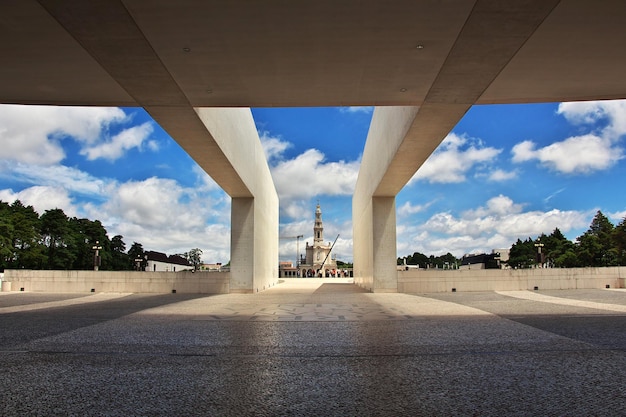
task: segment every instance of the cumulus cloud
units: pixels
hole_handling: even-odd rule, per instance
[[[271,136],[269,132],[263,131],[258,133],[259,135],[262,147],[266,155],[266,159],[269,161],[280,158],[285,150],[292,146],[292,144],[277,137]]]
[[[560,103],[556,113],[563,116],[571,123],[577,125],[592,125],[602,121],[606,122],[606,126],[601,129],[600,135],[605,138],[610,140],[614,140],[626,134],[626,100],[612,100],[608,101],[600,101],[570,102]]]
[[[569,122],[591,131],[588,133],[571,137],[538,149],[533,141],[528,140],[515,145],[512,150],[512,162],[519,163],[536,160],[543,166],[553,171],[568,174],[587,174],[608,169],[624,158],[624,150],[619,142],[626,132],[626,101],[622,100],[615,101],[596,101],[560,103],[557,112]]]
[[[432,215],[424,224],[417,226],[402,234],[398,233],[398,236],[412,236],[404,246],[414,249],[427,254],[440,254],[450,252],[457,256],[461,256],[466,253],[489,252],[493,249],[509,247],[519,238],[533,237],[545,233],[550,233],[557,227],[566,234],[570,230],[584,227],[588,224],[592,212],[552,210],[546,212],[538,211],[524,211],[524,205],[516,202],[506,196],[500,195],[490,199],[482,206],[464,212],[457,216],[449,212],[442,212]]]
[[[492,161],[495,157],[501,153],[501,149],[497,149],[492,147],[485,147],[481,141],[462,135],[458,135],[454,133],[450,133],[441,144],[419,169],[409,182],[409,185],[415,181],[423,180],[432,183],[457,183],[466,181],[466,175],[471,169],[486,165]]]
[[[98,178],[78,169],[61,165],[41,166],[18,162],[16,163],[9,161],[0,161],[0,178],[6,178],[12,181],[16,181],[27,184],[48,186],[54,188],[61,188],[70,193],[75,193],[94,197],[105,196],[108,188],[114,181],[106,178]]]
[[[611,141],[592,134],[581,136],[571,137],[563,141],[554,143],[542,148],[535,149],[535,144],[530,141],[521,142],[512,148],[513,162],[518,163],[533,160],[537,160],[544,166],[554,171],[569,174],[585,174],[600,170],[604,170],[612,166],[624,157],[623,149],[614,145]]]
[[[77,209],[74,205],[67,190],[61,187],[41,186],[33,186],[22,190],[18,192],[14,192],[10,189],[0,190],[0,200],[11,204],[17,200],[26,206],[33,206],[36,212],[42,214],[47,210],[57,209],[58,208],[63,210],[65,214],[71,217],[75,216],[79,216]]]
[[[89,161],[101,158],[113,161],[120,158],[127,150],[140,147],[153,131],[153,126],[149,121],[140,125],[129,128],[96,145],[84,148],[80,153],[87,156]],[[156,145],[152,143],[148,146],[152,149],[155,149]]]
[[[270,168],[277,191],[281,199],[308,198],[311,194],[342,195],[349,195],[353,193],[360,165],[358,161],[346,162],[347,161],[325,162],[325,154],[315,149],[310,149],[290,160],[282,161]]]
[[[61,162],[66,156],[61,141],[71,138],[81,146],[81,154],[86,155],[91,160],[102,157],[110,160],[118,158],[127,150],[133,147],[140,147],[142,143],[152,131],[151,123],[129,128],[111,136],[110,131],[130,121],[130,117],[120,108],[91,107],[30,106],[20,105],[0,105],[0,159],[10,160],[35,165],[52,165]],[[159,145],[152,141],[148,143],[148,149],[153,149]]]
[[[26,205],[32,205],[40,215],[48,209],[60,208],[69,216],[83,217],[101,220],[110,236],[122,235],[128,247],[135,241],[141,243],[146,250],[158,250],[170,254],[186,252],[196,246],[203,250],[203,259],[208,262],[227,262],[230,256],[230,200],[223,191],[183,187],[176,180],[153,177],[142,181],[132,181],[121,183],[93,179],[87,174],[64,167],[45,167],[48,174],[60,180],[57,184],[33,186],[16,192],[10,189],[0,190],[0,200],[11,203],[18,199]],[[88,201],[79,203],[72,196],[77,192],[83,192],[91,197]],[[94,180],[95,186],[89,186],[89,179]],[[74,183],[67,180],[74,175]]]
[[[90,218],[99,218],[105,225],[110,234],[121,234],[127,242],[137,241],[143,244],[144,248],[163,251],[171,254],[188,251],[193,242],[203,250],[203,259],[210,261],[227,261],[229,257],[230,235],[230,199],[224,198],[221,190],[214,194],[182,186],[176,180],[152,177],[142,181],[131,181],[120,184],[111,191],[109,199],[102,204],[90,206]],[[207,258],[207,256],[219,256],[219,258]]]

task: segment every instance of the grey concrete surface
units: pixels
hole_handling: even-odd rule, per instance
[[[219,416],[290,416],[300,415],[361,416],[524,415],[613,416],[626,415],[626,313],[518,298],[498,293],[458,293],[423,295],[366,293],[345,280],[284,280],[278,286],[259,294],[200,295],[86,294],[80,299],[61,294],[11,293],[0,296],[0,414],[7,416],[44,415],[171,416],[194,415]],[[585,290],[543,293],[558,300],[590,301],[623,308],[626,291]]]

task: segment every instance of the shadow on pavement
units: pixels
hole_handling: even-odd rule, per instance
[[[59,334],[107,321],[112,320],[144,310],[179,302],[212,296],[207,294],[132,294],[127,296],[111,300],[28,311],[0,314],[0,349],[18,345],[41,338]]]

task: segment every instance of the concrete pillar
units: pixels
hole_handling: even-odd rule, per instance
[[[231,215],[231,274],[230,291],[247,293],[260,292],[278,283],[278,243],[279,201],[269,169],[250,110],[241,108],[197,108],[195,110],[207,131],[215,142],[236,174],[219,183],[227,189],[233,181],[236,187],[242,182],[246,187],[242,192],[234,191],[229,192],[232,198]],[[213,174],[210,154],[197,155],[196,159],[209,174]]]
[[[372,292],[397,292],[397,274],[396,261],[397,257],[396,246],[396,216],[395,197],[373,197],[372,204],[373,272],[376,279],[373,283]]]
[[[397,292],[396,249],[396,236],[395,189],[387,193],[377,193],[377,189],[397,158],[399,149],[410,132],[419,110],[419,107],[377,107],[372,118],[353,199],[353,230],[354,270],[355,284],[374,292]],[[429,150],[437,144],[425,143],[424,146]],[[402,178],[393,183],[407,182]],[[415,154],[411,163],[419,158]]]
[[[254,292],[254,198],[243,198],[233,198],[231,205],[231,252],[230,269],[231,273],[230,288],[230,292],[241,293],[247,293]]]

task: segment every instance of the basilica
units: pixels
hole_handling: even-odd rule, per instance
[[[315,220],[313,230],[313,243],[311,246],[308,241],[306,242],[305,255],[298,254],[298,265],[293,266],[291,262],[280,262],[279,273],[279,277],[335,277],[345,275],[345,271],[338,271],[336,258],[330,254],[333,247],[332,242],[324,243],[324,232],[321,207],[318,202],[315,212]]]
[[[335,275],[337,270],[336,258],[330,255],[332,248],[331,241],[324,245],[323,225],[321,208],[318,202],[315,212],[315,220],[313,229],[314,235],[313,244],[309,246],[309,242],[306,242],[306,254],[303,260],[301,256],[299,268],[300,276],[318,276]]]

